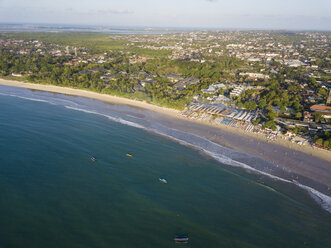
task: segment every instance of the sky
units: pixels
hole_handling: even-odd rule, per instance
[[[304,30],[331,30],[331,0],[0,0],[0,23],[30,23],[53,24],[69,24],[115,26],[146,27],[174,27],[179,28],[183,27],[228,29],[271,29]]]

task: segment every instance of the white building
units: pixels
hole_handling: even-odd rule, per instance
[[[237,86],[239,87],[235,87],[230,93],[230,97],[239,97],[244,90],[244,87],[242,86]]]
[[[244,73],[239,73],[240,76],[246,76],[254,78],[263,79],[267,79],[271,78],[267,75],[260,73],[252,73],[246,72]]]

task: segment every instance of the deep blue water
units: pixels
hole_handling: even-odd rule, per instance
[[[189,247],[331,247],[331,220],[330,215],[311,200],[306,192],[293,187],[288,189],[287,194],[282,194],[255,182],[255,176],[225,166],[196,150],[142,129],[120,123],[103,116],[69,109],[55,103],[72,99],[77,104],[77,98],[88,105],[91,101],[78,98],[56,95],[51,103],[31,100],[33,96],[46,96],[51,93],[37,93],[19,89],[12,89],[31,99],[24,99],[0,93],[0,247],[183,247],[174,244],[173,239],[176,234],[188,234],[190,238]],[[283,189],[288,186],[270,180],[270,185]],[[159,176],[168,179],[168,184],[163,184],[158,181]],[[96,163],[90,160],[91,155],[97,157]],[[112,114],[118,119],[118,112]],[[133,157],[125,156],[132,153]]]

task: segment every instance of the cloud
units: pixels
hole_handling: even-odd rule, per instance
[[[206,0],[204,1],[211,2],[218,2],[218,0]]]
[[[120,15],[133,14],[134,12],[135,11],[126,10],[122,10],[108,9],[105,9],[101,10],[97,10],[96,12],[100,14],[113,14]]]
[[[134,14],[134,11],[128,10],[107,9],[98,9],[82,10],[78,10],[78,11],[72,8],[67,8],[63,11],[66,13],[70,13],[72,15],[79,15],[83,16],[90,15],[96,16],[122,15],[129,15]]]

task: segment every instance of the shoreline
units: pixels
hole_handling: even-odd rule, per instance
[[[298,180],[301,184],[308,185],[331,197],[331,166],[329,165],[331,161],[331,155],[329,151],[321,150],[316,148],[294,144],[289,141],[279,139],[275,141],[270,141],[262,134],[250,133],[240,129],[223,125],[218,125],[200,120],[192,120],[186,117],[182,116],[180,111],[157,106],[145,102],[83,90],[62,87],[50,85],[28,83],[9,80],[0,79],[0,85],[57,93],[75,96],[80,96],[101,101],[107,103],[138,108],[136,111],[144,114],[151,120],[155,121],[167,127],[189,133],[199,136],[224,147],[261,159],[270,163],[271,167],[263,167],[254,163],[253,169],[268,173],[274,176],[278,176],[290,180]]]
[[[102,101],[110,103],[115,103],[137,107],[138,107],[150,110],[170,116],[175,117],[180,114],[180,111],[173,109],[158,106],[141,101],[126,98],[104,94],[86,90],[58,86],[43,84],[36,84],[25,82],[17,81],[2,79],[0,77],[0,85],[3,85],[13,87],[25,88],[35,90],[44,91],[63,94],[75,96],[80,96]]]
[[[238,128],[231,127],[223,125],[218,125],[208,122],[210,121],[196,120],[192,120],[181,115],[181,111],[169,108],[162,107],[145,102],[121,97],[104,94],[86,90],[42,84],[36,84],[18,81],[8,80],[0,78],[0,85],[3,85],[13,87],[25,88],[35,90],[44,91],[63,94],[76,96],[80,96],[102,101],[108,103],[112,103],[137,107],[153,111],[166,116],[178,119],[185,120],[189,122],[198,123],[202,125],[210,126],[218,128],[222,130],[246,136],[264,142],[277,144],[292,150],[296,150],[325,160],[331,163],[331,152],[311,146],[303,145],[299,145],[283,139],[269,140],[264,134],[247,132]]]

